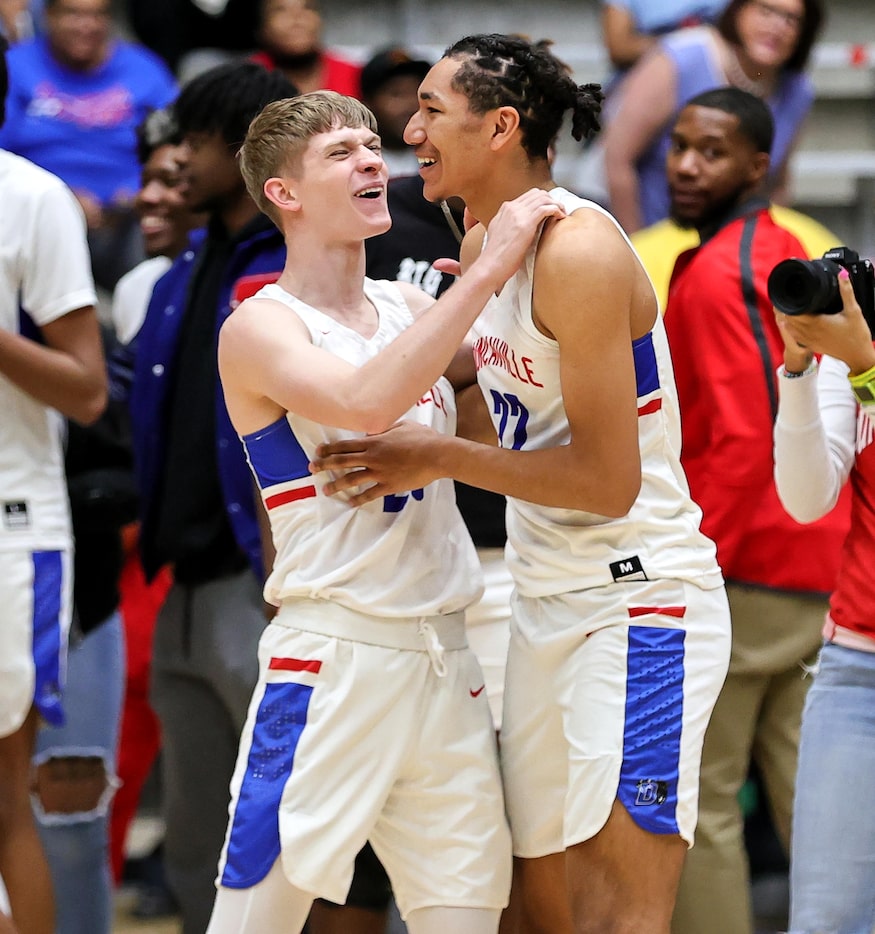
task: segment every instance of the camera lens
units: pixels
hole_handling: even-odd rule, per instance
[[[837,277],[841,267],[830,260],[819,259],[811,261],[796,259],[788,259],[777,264],[769,275],[767,286],[769,298],[774,306],[787,315],[832,313],[841,309]]]

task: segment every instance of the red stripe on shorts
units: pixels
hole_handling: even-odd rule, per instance
[[[638,415],[639,417],[650,414],[660,410],[662,406],[662,398],[655,398],[638,409]]]
[[[266,497],[265,504],[268,510],[299,500],[316,496],[316,488],[312,485],[282,492]]]
[[[683,619],[685,615],[686,607],[682,606],[669,606],[667,607],[630,607],[628,610],[630,617],[638,617],[648,615],[665,615]]]
[[[322,662],[319,660],[307,660],[292,658],[286,658],[272,657],[269,664],[269,669],[274,670],[299,671],[306,671],[318,674],[321,669]]]

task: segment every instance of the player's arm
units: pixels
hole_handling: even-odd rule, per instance
[[[41,327],[45,345],[38,343],[25,336],[0,329],[0,373],[25,392],[45,405],[56,409],[64,415],[84,425],[89,425],[96,421],[105,408],[107,397],[107,376],[100,334],[95,312],[91,306],[72,311]]]
[[[471,340],[466,337],[454,354],[443,375],[449,380],[455,391],[459,392],[473,385],[476,381],[476,375]],[[395,283],[414,317],[418,318],[435,303],[435,299],[418,287],[406,282],[396,281]]]
[[[467,484],[544,505],[573,508],[608,516],[626,515],[640,489],[636,386],[629,320],[633,280],[636,274],[634,257],[610,221],[593,212],[579,212],[544,233],[535,271],[535,307],[538,320],[559,342],[562,391],[571,431],[571,443],[544,450],[520,451],[492,447],[400,422],[385,434],[321,447],[311,469],[351,471],[326,487],[328,493],[367,483],[375,485],[351,501],[359,505],[386,493],[418,487],[442,477],[451,477]]]
[[[492,446],[497,446],[498,441],[489,411],[480,388],[475,384],[457,393],[456,398],[457,415],[456,436]]]
[[[44,185],[35,196],[31,213],[24,221],[18,233],[23,260],[23,273],[20,285],[20,302],[40,327],[42,343],[18,333],[0,330],[0,373],[39,402],[56,409],[67,417],[86,425],[95,422],[105,408],[107,396],[107,377],[101,337],[94,307],[94,291],[83,217],[73,195],[59,180]]]

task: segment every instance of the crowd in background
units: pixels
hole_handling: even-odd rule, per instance
[[[203,934],[209,917],[216,864],[225,829],[228,784],[256,672],[256,646],[267,619],[260,591],[270,556],[264,552],[248,472],[240,468],[237,438],[222,411],[214,361],[200,351],[213,340],[221,318],[282,269],[283,239],[246,194],[234,159],[254,104],[322,88],[361,99],[376,115],[390,176],[397,180],[398,263],[374,244],[373,269],[438,294],[448,284],[431,263],[453,252],[464,227],[460,204],[437,209],[422,199],[415,156],[402,137],[430,62],[390,41],[359,63],[325,46],[318,0],[128,0],[121,19],[109,0],[0,0],[0,35],[7,38],[8,87],[0,147],[61,178],[81,208],[96,297],[81,304],[98,308],[111,391],[105,414],[87,429],[68,421],[66,472],[75,541],[66,727],[47,725],[35,737],[33,808],[51,876],[57,922],[17,893],[21,876],[6,870],[12,913],[22,931],[102,934],[112,928],[112,888],[124,875],[124,842],[144,783],[159,758],[167,834],[144,914],[180,913],[184,934]],[[800,728],[832,594],[841,578],[853,495],[838,490],[852,469],[854,510],[860,510],[861,448],[842,457],[833,494],[805,527],[787,518],[772,472],[772,428],[779,411],[778,383],[769,375],[760,399],[749,389],[757,374],[797,363],[793,343],[770,316],[755,312],[771,264],[801,251],[814,258],[835,244],[831,233],[787,208],[787,168],[815,98],[808,66],[825,18],[821,0],[676,0],[662,3],[603,0],[602,37],[610,64],[600,133],[568,174],[578,192],[608,208],[631,235],[661,297],[678,377],[686,470],[729,586],[734,633],[729,676],[704,747],[699,837],[688,858],[673,929],[676,934],[753,934],[750,869],[762,855],[745,837],[745,817],[763,813],[783,871],[789,861]],[[676,119],[687,100],[723,85],[743,90],[768,103],[776,131],[757,191],[763,202],[757,237],[770,237],[751,270],[732,264],[730,274],[754,299],[720,311],[720,325],[706,331],[697,320],[712,276],[718,230],[697,217],[679,226],[669,180],[679,174]],[[359,856],[349,908],[316,904],[310,931],[384,931],[391,892],[377,859],[366,848]],[[846,652],[872,653],[871,634],[826,656],[836,681]],[[727,187],[708,218],[726,221],[737,193]],[[828,759],[823,733],[806,732],[807,776],[816,748]],[[486,549],[500,549],[504,532],[480,516]],[[825,352],[849,363],[849,349],[818,335]],[[805,823],[806,846],[818,845],[817,829]],[[78,221],[65,216],[71,240],[79,236]],[[780,418],[791,424],[782,385]],[[700,279],[685,264],[695,250]],[[766,802],[744,808],[751,790]],[[810,792],[800,806],[817,808]]]

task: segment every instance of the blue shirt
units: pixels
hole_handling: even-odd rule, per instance
[[[657,135],[653,143],[638,161],[639,195],[643,226],[648,226],[669,216],[670,202],[666,177],[666,158],[670,145],[675,117],[687,100],[702,92],[726,85],[726,78],[706,27],[675,32],[661,40],[661,48],[674,67],[676,92],[675,108],[671,118]],[[771,152],[769,183],[774,184],[781,172],[797,134],[813,103],[814,93],[810,79],[802,73],[784,69],[773,92],[766,100],[774,120],[775,134]],[[622,112],[612,119],[623,119]],[[618,93],[623,94],[622,84]]]
[[[683,26],[701,22],[715,22],[728,4],[728,0],[602,0],[602,5],[616,7],[627,10],[633,18],[636,27],[640,32],[650,35],[660,34]]]
[[[187,298],[203,247],[203,232],[195,233],[190,246],[155,285],[144,322],[131,350],[134,356],[133,373],[123,373],[116,360],[114,392],[129,392],[135,464],[139,486],[142,530],[141,541],[143,565],[150,578],[161,565],[152,548],[161,482],[166,459],[169,422],[168,403],[175,374]],[[256,504],[252,476],[241,443],[231,423],[218,379],[215,397],[215,451],[203,455],[215,457],[226,511],[236,540],[260,580],[264,579]],[[225,272],[216,311],[215,335],[239,299],[255,292],[260,285],[278,279],[287,255],[282,235],[271,225],[267,225],[236,245]],[[125,385],[132,376],[133,385]]]
[[[71,189],[89,191],[105,205],[130,200],[139,188],[140,171],[136,143],[136,128],[151,110],[166,106],[177,97],[176,82],[166,65],[153,53],[132,43],[113,42],[106,62],[86,72],[69,69],[53,57],[45,37],[38,37],[11,47],[7,53],[9,77],[5,124],[0,130],[0,147],[22,156],[62,178]]]

